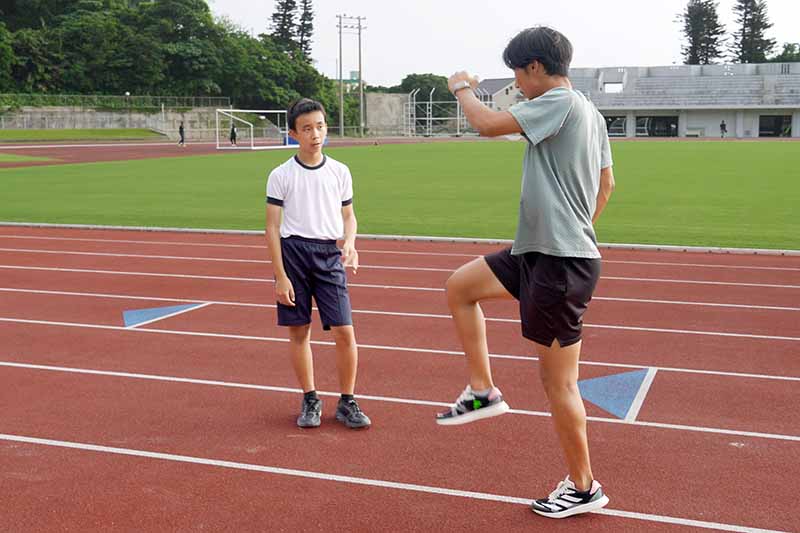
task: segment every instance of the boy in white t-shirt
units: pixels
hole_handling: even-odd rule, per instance
[[[275,276],[275,288],[278,305],[278,325],[289,327],[289,350],[295,372],[304,394],[298,426],[302,428],[318,427],[321,422],[322,402],[315,390],[310,335],[312,296],[316,302],[324,329],[332,331],[336,346],[338,375],[341,393],[336,412],[336,419],[351,428],[368,428],[372,422],[361,410],[353,395],[357,370],[357,349],[346,282],[345,266],[351,267],[355,273],[358,266],[358,256],[355,246],[357,223],[353,208],[352,177],[347,166],[324,155],[322,149],[327,134],[326,115],[321,103],[308,99],[300,99],[290,106],[287,113],[289,133],[300,144],[297,154],[270,173],[267,186],[266,236]],[[344,236],[343,250],[337,249],[336,240]]]

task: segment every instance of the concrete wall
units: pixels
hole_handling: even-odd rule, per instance
[[[0,113],[0,128],[5,129],[101,129],[140,128],[149,129],[165,133],[171,138],[177,138],[177,132],[180,121],[184,121],[188,139],[214,139],[215,113],[213,108],[196,108],[184,112],[153,110],[152,114],[139,111],[109,111],[75,107],[24,107],[16,111]]]
[[[380,136],[402,135],[404,131],[405,114],[405,105],[408,101],[408,95],[404,94],[370,93],[366,93],[366,107],[365,111],[366,115],[366,125],[369,135]]]
[[[616,117],[622,116],[626,117],[626,137],[635,137],[635,117],[675,115],[679,117],[678,129],[680,137],[720,137],[720,121],[725,120],[727,127],[727,138],[759,138],[760,115],[792,115],[792,137],[800,138],[800,111],[780,109],[737,110],[733,109],[728,110],[638,110],[634,111],[624,110],[603,110],[603,116]]]

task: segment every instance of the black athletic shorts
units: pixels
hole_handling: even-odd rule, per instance
[[[556,338],[562,347],[571,345],[581,340],[582,317],[590,301],[600,275],[601,259],[593,259],[551,256],[532,251],[519,256],[511,255],[511,248],[485,256],[486,262],[499,281],[519,302],[522,333],[525,338],[542,345],[550,346]]]
[[[324,329],[329,330],[331,326],[339,326],[352,325],[352,311],[346,283],[346,275],[341,259],[341,253],[334,240],[320,240],[294,236],[280,239],[284,267],[293,287],[295,295],[295,307],[277,303],[278,326],[294,326],[305,325],[311,323],[312,296],[316,303]]]

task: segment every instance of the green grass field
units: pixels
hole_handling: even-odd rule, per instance
[[[34,129],[20,130],[9,129],[0,131],[0,142],[27,142],[50,141],[76,141],[105,140],[131,140],[164,139],[164,136],[147,129],[73,129],[69,130],[53,129]]]
[[[800,249],[800,142],[687,142],[613,142],[617,189],[598,225],[598,238],[602,242]],[[144,226],[245,229],[263,229],[265,187],[268,171],[292,155],[291,151],[266,151],[232,154],[0,170],[4,199],[0,206],[0,220],[38,222]],[[360,233],[512,238],[516,229],[523,142],[452,143],[388,145],[328,149],[327,153],[351,166],[355,182],[355,203]]]
[[[19,162],[42,161],[47,161],[51,158],[39,157],[35,157],[25,156],[14,154],[10,154],[0,153],[0,163],[14,163]]]

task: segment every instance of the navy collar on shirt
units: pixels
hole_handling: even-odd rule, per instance
[[[320,168],[324,166],[326,162],[327,158],[323,153],[323,158],[321,162],[321,163],[316,166],[309,166],[305,164],[299,159],[298,155],[294,155],[294,159],[299,165],[308,170],[315,170]]]

